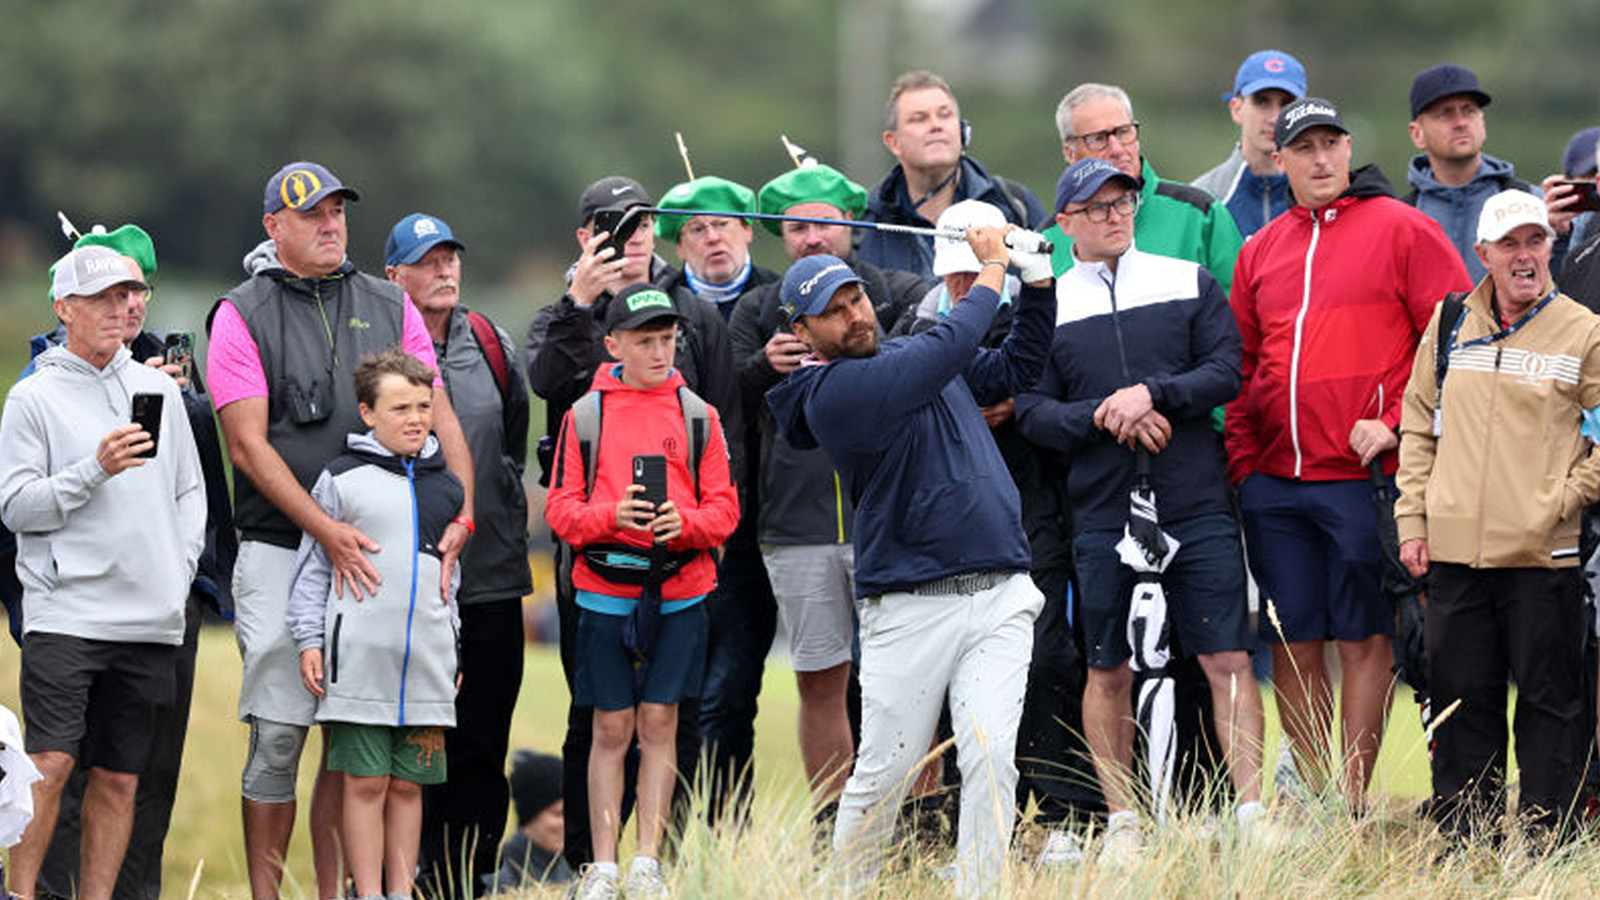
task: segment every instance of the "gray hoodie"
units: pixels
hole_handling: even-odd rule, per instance
[[[0,421],[0,516],[18,538],[17,573],[24,589],[24,633],[47,632],[105,641],[180,644],[185,630],[184,606],[203,545],[207,506],[203,477],[179,389],[169,376],[135,362],[124,347],[100,370],[62,345],[36,356],[34,374],[11,388]],[[100,440],[114,428],[130,422],[132,395],[143,392],[164,395],[158,453],[143,464],[109,477],[95,459]]]

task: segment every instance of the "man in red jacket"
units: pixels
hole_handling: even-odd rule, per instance
[[[1343,789],[1354,810],[1361,810],[1390,698],[1393,615],[1380,587],[1383,569],[1368,467],[1375,459],[1392,479],[1401,401],[1419,337],[1445,293],[1472,287],[1460,258],[1434,221],[1397,200],[1375,165],[1350,171],[1352,140],[1335,106],[1327,100],[1306,98],[1285,107],[1276,124],[1274,159],[1287,176],[1297,205],[1256,233],[1239,254],[1230,299],[1243,341],[1241,396],[1228,407],[1226,434],[1231,479],[1238,487],[1252,569],[1270,603],[1260,627],[1273,648],[1275,687],[1286,737],[1294,748],[1299,769],[1314,790],[1326,779],[1332,747],[1333,690],[1323,660],[1325,641],[1337,641],[1341,667]]]

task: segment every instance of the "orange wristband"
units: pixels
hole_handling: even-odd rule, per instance
[[[473,520],[464,516],[458,515],[451,519],[451,524],[458,524],[464,527],[468,531],[469,535],[475,534],[475,524]]]

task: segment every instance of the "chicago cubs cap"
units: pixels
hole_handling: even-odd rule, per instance
[[[391,230],[385,249],[385,265],[414,264],[436,245],[443,243],[453,246],[459,251],[466,249],[464,244],[454,238],[452,230],[443,220],[423,213],[413,213],[399,220]]]
[[[1245,97],[1266,89],[1278,89],[1287,92],[1296,100],[1306,96],[1307,90],[1306,75],[1303,65],[1293,56],[1282,51],[1269,49],[1254,52],[1244,60],[1236,74],[1233,91],[1223,95],[1224,102],[1236,97]]]
[[[317,163],[306,161],[290,162],[280,169],[268,180],[264,192],[264,213],[270,214],[286,208],[298,210],[311,208],[330,194],[340,193],[354,202],[361,198],[356,190],[346,186],[327,168]]]

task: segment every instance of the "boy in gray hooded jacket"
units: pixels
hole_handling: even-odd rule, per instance
[[[367,598],[334,590],[331,565],[321,545],[307,535],[299,545],[286,622],[300,652],[304,687],[319,698],[316,720],[326,725],[328,769],[344,772],[343,836],[352,876],[360,897],[381,897],[386,880],[390,898],[411,896],[422,816],[421,786],[445,781],[444,729],[455,725],[454,693],[458,684],[456,574],[447,597],[440,597],[440,538],[461,504],[463,488],[444,463],[437,440],[431,435],[433,370],[396,347],[365,358],[354,374],[359,413],[371,431],[349,435],[346,452],[328,464],[310,494],[335,519],[356,525],[381,546],[369,559],[382,577],[376,594]]]

